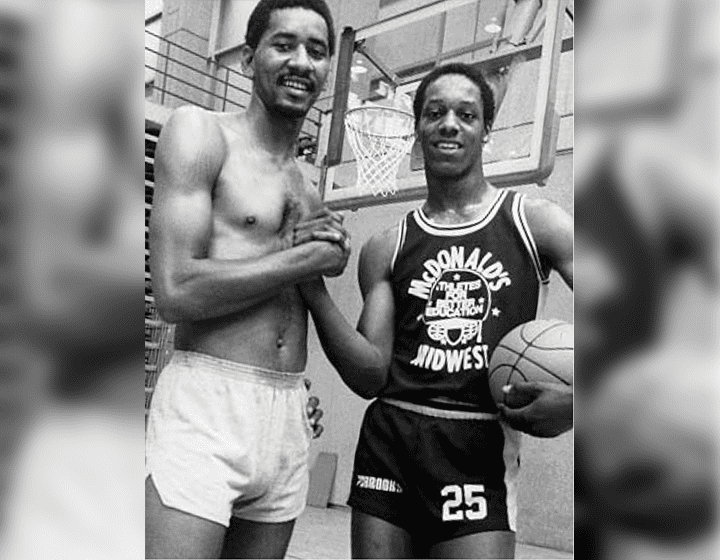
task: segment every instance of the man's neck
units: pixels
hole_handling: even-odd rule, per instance
[[[283,160],[294,159],[296,152],[297,140],[305,117],[292,117],[276,112],[270,112],[259,99],[252,97],[245,116],[246,123],[250,130],[254,142],[265,151]]]
[[[471,213],[485,202],[495,189],[486,181],[482,172],[475,172],[456,178],[437,177],[427,173],[426,177],[428,182],[428,196],[424,206],[425,211],[429,215],[451,212],[461,215]]]

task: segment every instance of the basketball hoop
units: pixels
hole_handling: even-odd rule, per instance
[[[375,105],[366,105],[348,110],[345,117],[345,126],[348,139],[357,160],[357,188],[364,192],[371,191],[374,196],[393,194],[397,191],[397,175],[401,161],[411,148],[414,141],[414,117],[412,113],[397,108]]]

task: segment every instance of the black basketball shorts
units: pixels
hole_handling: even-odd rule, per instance
[[[382,519],[406,530],[414,537],[429,545],[465,535],[490,531],[516,531],[516,492],[520,461],[519,456],[520,435],[497,420],[497,415],[442,409],[389,399],[379,399],[370,405],[365,414],[356,452],[349,505],[356,510]]]

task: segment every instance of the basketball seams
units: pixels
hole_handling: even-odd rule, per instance
[[[517,368],[513,365],[509,364],[502,364],[497,366],[490,372],[488,376],[488,380],[492,379],[493,375],[504,368],[508,368],[510,370],[505,379],[504,385],[512,383],[513,374],[517,373],[524,381],[528,381],[527,377],[523,373],[522,371]],[[503,394],[503,402],[507,405],[507,394]]]
[[[510,366],[511,370],[504,384],[510,383],[514,372],[517,371],[524,380],[527,381],[527,379],[517,366],[523,356],[522,354],[519,354],[516,360],[513,364],[504,364]],[[503,348],[507,350],[511,350],[501,345],[497,345],[494,351],[495,353],[499,348]],[[488,383],[489,383],[495,370],[495,369],[488,374]],[[507,394],[503,394],[503,402],[507,405]]]
[[[573,364],[572,325],[557,319],[536,319],[516,327],[504,335],[493,350],[488,369],[487,378],[490,390],[495,402],[508,404],[512,399],[502,388],[517,381],[518,376],[524,381],[536,380],[541,382],[556,383],[573,388]]]
[[[519,333],[520,339],[528,345],[531,345],[537,348],[541,348],[533,344],[535,340],[544,334],[550,331],[554,328],[558,326],[562,326],[563,324],[560,320],[549,325],[542,330],[538,333],[531,339],[525,339],[525,329],[529,328],[529,324],[524,324],[521,329]]]
[[[522,371],[518,368],[513,365],[507,380],[505,384],[513,383],[513,376],[516,372],[526,383],[528,379]],[[504,392],[503,397],[503,402],[507,405],[508,394]]]
[[[493,376],[494,371],[504,366],[509,366],[521,373],[524,380],[527,381],[527,378],[522,374],[521,370],[516,365],[523,359],[555,378],[565,385],[570,386],[573,384],[567,382],[563,379],[541,364],[525,355],[525,351],[531,347],[527,345],[523,352],[518,352],[518,351],[503,345],[498,345],[495,350],[496,351],[501,348],[517,356],[517,359],[514,364],[502,364],[498,366],[489,373],[489,378]],[[574,350],[571,348],[554,348],[554,350]],[[539,349],[543,350],[541,347],[533,347]]]

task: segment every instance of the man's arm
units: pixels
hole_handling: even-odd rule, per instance
[[[225,260],[208,257],[212,226],[212,189],[219,174],[226,154],[226,146],[219,126],[208,113],[196,108],[183,108],[175,112],[162,131],[155,155],[155,172],[156,190],[150,226],[151,262],[154,289],[160,314],[170,322],[203,320],[236,313],[277,294],[279,289],[320,274],[336,272],[347,257],[338,244],[317,240],[255,258]]]
[[[356,330],[350,325],[332,300],[320,278],[299,286],[312,316],[324,351],[345,382],[355,393],[364,398],[372,398],[386,385],[394,341],[394,301],[389,276],[396,229],[392,229],[372,238],[362,249],[359,264],[359,281],[364,304]]]
[[[556,383],[524,382],[517,382],[507,387],[507,395],[508,405],[502,404],[497,405],[505,421],[513,428],[533,436],[546,438],[555,437],[571,429],[573,425],[573,388]]]
[[[525,199],[525,212],[529,226],[541,257],[548,262],[560,275],[568,286],[572,289],[573,283],[573,220],[571,216],[556,204],[544,199]]]

